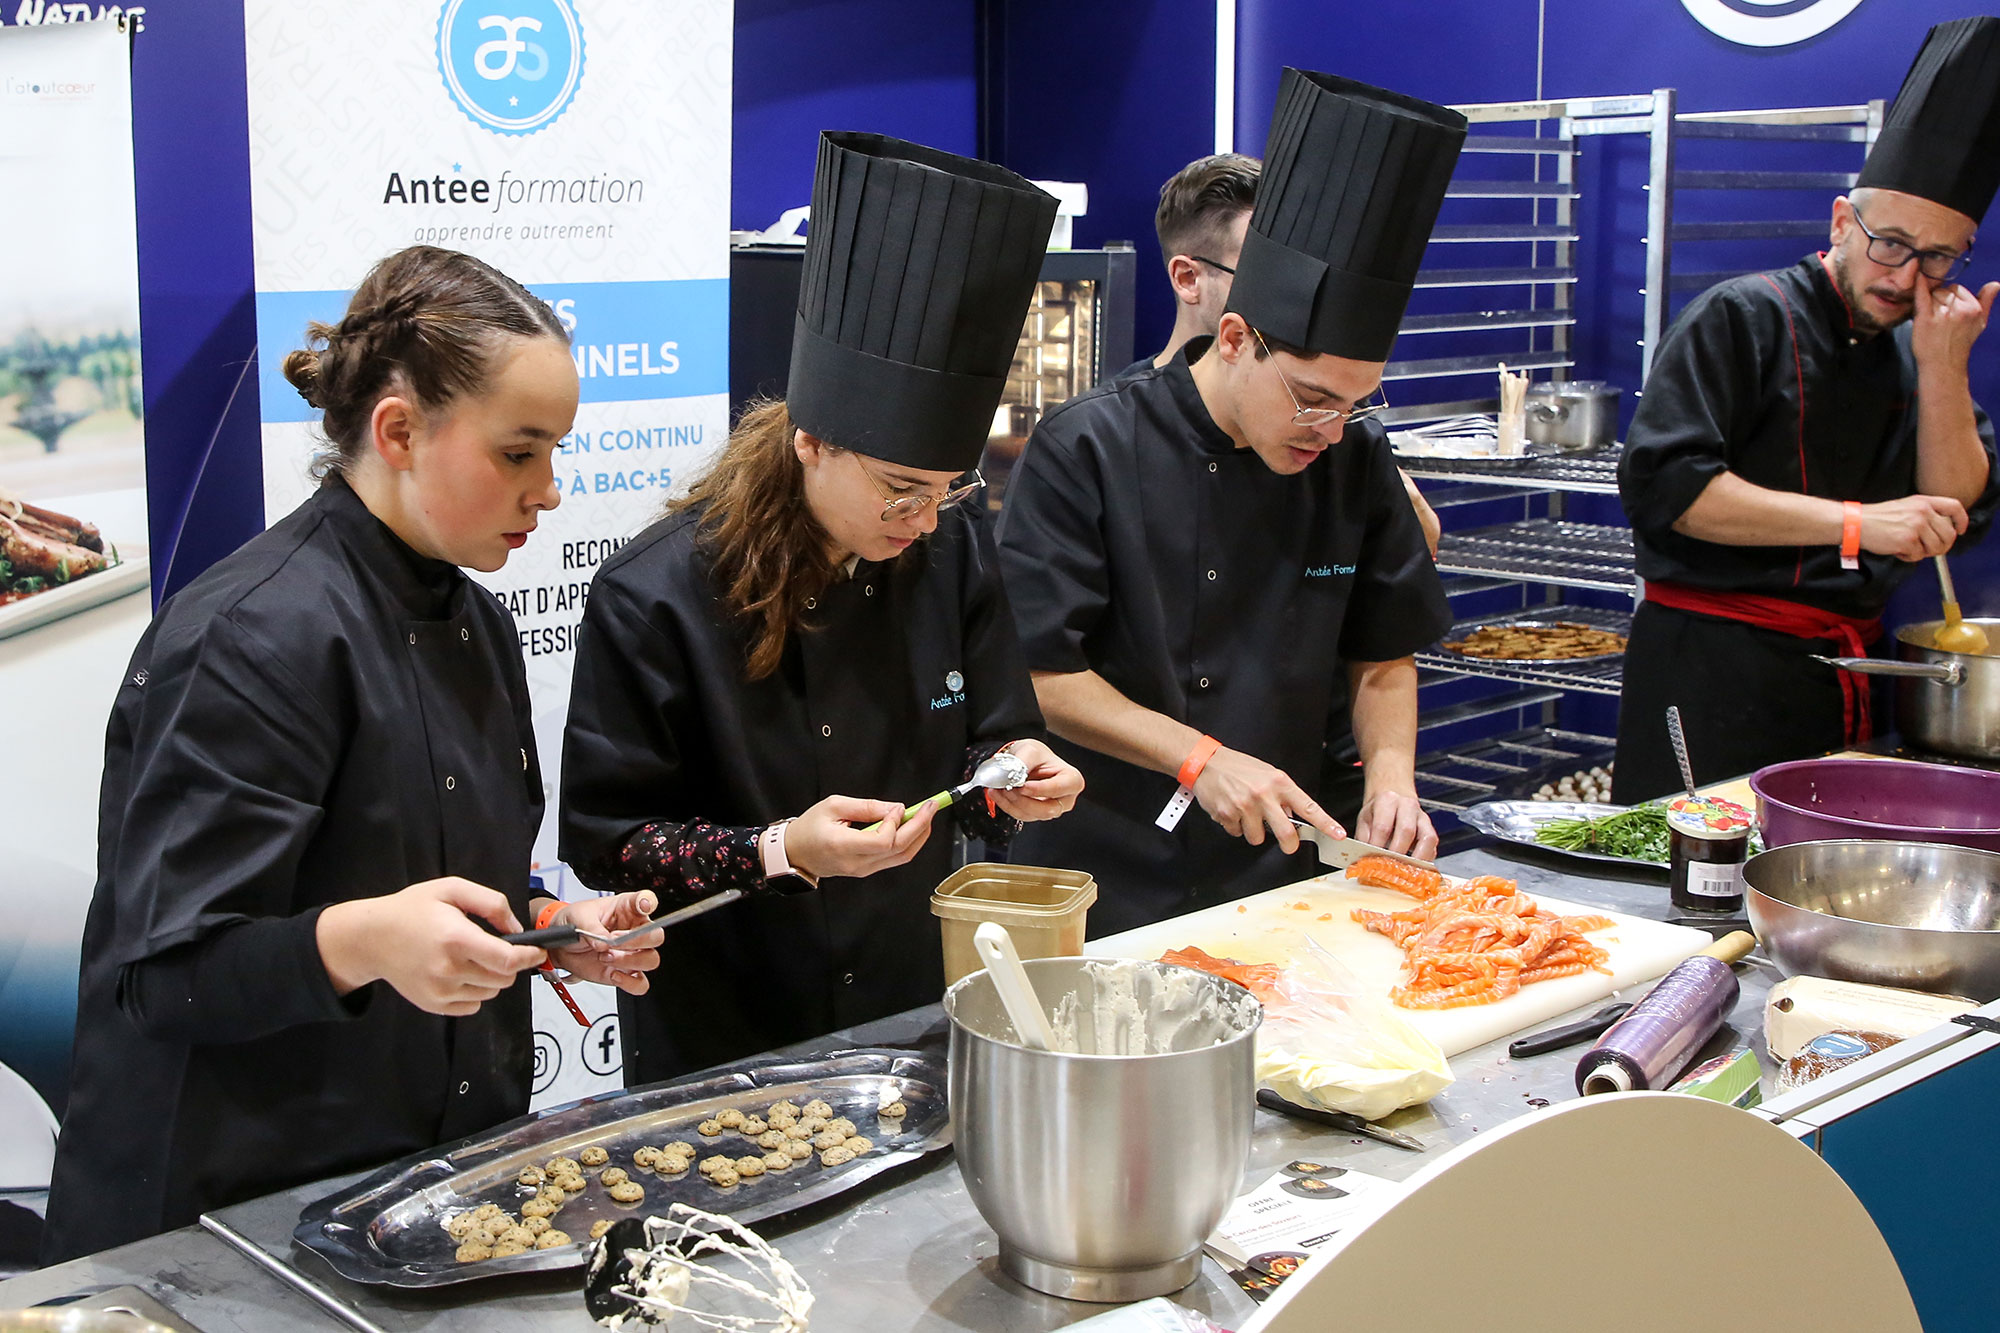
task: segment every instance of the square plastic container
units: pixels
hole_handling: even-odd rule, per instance
[[[973,944],[974,931],[984,922],[997,922],[1007,928],[1022,959],[1081,956],[1085,935],[1086,912],[1097,895],[1093,876],[1081,871],[985,862],[965,865],[942,882],[932,895],[932,913],[940,919],[946,986],[984,967]]]

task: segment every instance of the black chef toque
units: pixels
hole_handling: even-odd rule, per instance
[[[1981,221],[2000,183],[2000,18],[1985,16],[1954,20],[1932,27],[1905,78],[1857,180],[1857,187],[1889,189],[1924,198]]]
[[[1282,77],[1251,218],[1226,308],[1266,335],[1305,349],[1363,361],[1387,361],[1466,132],[1466,117],[1445,107],[1333,75],[1287,68]]]
[[[910,468],[957,473],[976,467],[1006,382],[1056,213],[1056,200],[1021,177],[996,165],[880,135],[830,132],[821,136],[787,392],[788,411],[797,426],[828,443]]]

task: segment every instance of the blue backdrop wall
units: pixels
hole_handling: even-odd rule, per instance
[[[763,229],[788,208],[809,203],[818,132],[828,129],[867,131],[912,139],[943,150],[970,155],[978,150],[975,5],[956,0],[736,0],[736,23],[731,226],[737,229]]]

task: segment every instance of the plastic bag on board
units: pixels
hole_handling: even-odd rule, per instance
[[[1447,1060],[1438,1045],[1394,1009],[1387,999],[1367,993],[1346,966],[1317,942],[1309,940],[1304,951],[1280,969],[1265,999],[1265,1020],[1258,1037],[1257,1072],[1259,1084],[1296,1103],[1378,1119],[1402,1107],[1423,1103],[1454,1081]]]

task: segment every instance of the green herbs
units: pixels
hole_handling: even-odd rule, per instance
[[[1596,818],[1559,818],[1540,823],[1535,828],[1535,841],[1559,850],[1589,852],[1636,860],[1666,862],[1669,854],[1669,839],[1665,808],[1657,804],[1648,804]]]
[[[1562,851],[1581,852],[1663,864],[1669,861],[1669,835],[1664,804],[1652,803],[1593,818],[1555,818],[1535,825],[1534,835],[1536,842]],[[1753,827],[1748,848],[1753,855],[1765,849],[1761,837]]]

